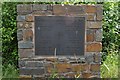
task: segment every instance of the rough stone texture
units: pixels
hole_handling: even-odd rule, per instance
[[[87,26],[89,28],[94,28],[92,29],[98,28],[102,28],[102,22],[100,21],[88,21]]]
[[[100,64],[91,64],[90,70],[94,72],[99,72],[100,70]]]
[[[89,43],[88,45],[87,43],[86,51],[89,52],[100,52],[102,48],[102,44],[100,43]]]
[[[97,20],[102,20],[103,16],[103,10],[102,7],[103,9],[102,5],[97,5]]]
[[[101,43],[102,39],[102,29],[97,29],[99,30],[96,30],[95,36],[95,40],[98,41],[100,41]]]
[[[18,14],[17,19],[18,23],[17,24],[18,32],[17,30],[18,44],[18,50],[20,57],[19,63],[20,71],[20,75],[24,78],[28,77],[29,79],[33,78],[48,77],[52,75],[54,73],[52,72],[57,72],[59,77],[61,76],[65,76],[67,78],[74,78],[76,74],[76,76],[80,76],[80,78],[92,78],[92,76],[96,76],[100,77],[100,70],[101,56],[100,52],[102,48],[102,43],[101,45],[102,37],[102,33],[101,29],[102,27],[101,23],[102,25],[101,19],[102,21],[102,6],[100,5],[63,5],[65,6],[61,5],[37,4],[21,4],[17,6],[17,10]],[[35,25],[34,24],[34,16],[68,16],[79,17],[84,16],[86,20],[85,19],[86,23],[85,36],[86,36],[85,41],[85,55],[83,56],[65,56],[55,57],[43,56],[45,57],[35,55],[34,38],[35,31],[34,30]]]
[[[43,75],[44,73],[44,68],[20,68],[20,74],[25,75]]]
[[[25,41],[33,41],[33,31],[30,29],[26,29],[28,30],[24,30],[23,35],[24,42]]]
[[[34,25],[34,23],[32,22],[17,22],[17,27],[20,28],[32,28]]]
[[[87,42],[93,42],[94,40],[94,32],[96,31],[92,30],[87,30],[87,37],[86,38]]]
[[[17,12],[20,14],[27,14],[32,12],[32,5],[30,4],[21,4],[17,5]]]
[[[21,49],[23,48],[25,49],[29,48],[33,48],[33,43],[29,41],[19,41],[18,44],[18,48],[22,48]]]
[[[33,50],[31,49],[18,49],[19,54],[20,58],[26,58],[33,57]]]
[[[25,21],[25,16],[23,15],[18,15],[17,17],[17,21]]]
[[[87,20],[89,21],[93,21],[94,20],[95,22],[96,18],[96,14],[87,14]]]
[[[96,11],[96,6],[88,5],[84,7],[86,8],[85,11],[87,13],[96,13],[97,9]]]

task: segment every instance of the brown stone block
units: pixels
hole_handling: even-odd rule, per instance
[[[91,43],[87,44],[86,48],[86,52],[100,52],[102,48],[102,44],[100,43]]]
[[[26,41],[32,41],[33,39],[33,31],[30,29],[26,30],[24,30],[23,35],[23,39]]]
[[[64,7],[66,6],[58,5],[53,5],[53,11],[54,15],[65,15],[66,14],[66,10],[68,10]]]
[[[96,14],[87,14],[87,20],[89,21],[93,21],[94,20],[95,22],[96,18]]]
[[[83,71],[82,70],[82,65],[80,64],[76,64],[78,65],[72,65],[72,71],[77,72]]]
[[[34,16],[32,15],[26,15],[26,21],[34,21]]]
[[[94,75],[91,74],[93,73],[88,72],[84,72],[83,74],[82,72],[82,78],[89,78]]]
[[[96,7],[93,5],[86,5],[85,10],[86,13],[96,13]]]
[[[90,70],[95,72],[99,72],[100,70],[100,64],[91,64]]]
[[[46,58],[46,61],[55,62],[57,62],[57,58]]]
[[[67,72],[71,71],[71,64],[63,63],[58,63],[60,64],[56,64],[56,68],[57,72]]]
[[[34,23],[32,22],[17,22],[17,27],[20,28],[32,28],[34,25]]]

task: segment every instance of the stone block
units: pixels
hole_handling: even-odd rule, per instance
[[[31,49],[18,49],[19,57],[22,58],[28,58],[33,57],[33,50]]]
[[[33,31],[30,29],[26,29],[28,30],[24,30],[23,33],[23,37],[24,41],[33,41]]]
[[[35,67],[33,68],[38,67],[43,67],[43,62],[41,61],[27,61],[26,66],[26,67],[30,68],[28,67]]]
[[[48,5],[46,4],[33,4],[33,10],[36,11],[43,11],[48,9]]]
[[[22,29],[18,29],[17,34],[17,40],[19,41],[23,40],[23,30]]]
[[[98,42],[100,43],[88,43],[86,47],[86,52],[100,52],[102,49],[102,43]]]
[[[22,49],[28,49],[33,48],[33,43],[30,41],[19,41],[18,44],[18,48],[22,48],[20,49],[24,48]]]
[[[93,30],[87,30],[87,34],[86,38],[87,42],[93,42],[94,40],[94,35],[95,31]]]
[[[53,11],[54,15],[65,15],[67,12],[67,8],[66,10],[65,6],[59,5],[53,5]]]
[[[17,22],[17,27],[20,28],[24,28],[28,29],[29,28],[33,28],[34,24],[33,22]]]
[[[84,10],[83,6],[75,5],[77,6],[73,5],[65,5],[65,8],[67,12],[65,13],[69,15],[70,15],[74,14],[72,15],[79,14],[84,14]]]
[[[88,72],[84,72],[83,74],[82,72],[82,78],[89,78],[94,75],[91,74],[93,73]]]
[[[26,21],[31,22],[35,21],[34,20],[34,16],[30,14],[28,15],[26,15]]]
[[[18,15],[17,17],[17,21],[25,21],[25,19],[26,19],[24,15]]]
[[[22,60],[19,60],[19,67],[21,68],[26,66],[26,62]]]
[[[95,33],[95,41],[100,41],[101,43],[102,39],[102,29],[97,29]]]
[[[46,72],[44,72],[44,68],[20,68],[20,74],[25,75],[42,75]]]
[[[32,11],[32,4],[21,4],[17,5],[17,12],[22,14],[25,13],[31,13]]]
[[[88,21],[87,23],[87,27],[92,29],[101,28],[102,28],[102,22],[100,21]]]
[[[88,13],[96,13],[97,9],[96,11],[96,6],[92,5],[86,5],[85,8],[85,12]]]
[[[55,65],[57,72],[62,73],[63,72],[67,72],[71,71],[71,64],[63,63],[59,63]]]
[[[102,20],[103,16],[103,6],[101,5],[96,5],[97,9],[97,20]]]
[[[88,54],[86,54],[85,57],[87,63],[91,63],[94,62],[94,55],[90,53]]]
[[[96,14],[87,14],[87,20],[90,21],[95,21],[96,19]]]
[[[91,64],[90,70],[94,72],[99,72],[100,70],[100,64]]]
[[[95,53],[94,56],[94,62],[99,63],[101,63],[101,53]]]

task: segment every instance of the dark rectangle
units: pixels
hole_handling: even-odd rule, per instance
[[[84,55],[85,32],[85,17],[75,17],[59,16],[35,16],[35,55],[42,55],[46,56],[47,55],[54,56],[55,54],[58,55]]]

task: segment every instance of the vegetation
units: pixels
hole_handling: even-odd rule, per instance
[[[103,25],[103,42],[102,40],[103,46],[103,53],[102,60],[101,73],[101,77],[103,78],[107,77],[108,78],[116,78],[118,74],[118,57],[120,42],[120,37],[119,32],[120,28],[119,28],[120,26],[118,25],[119,15],[118,11],[120,3],[116,2],[117,3],[113,3],[107,2],[108,3],[103,3],[104,12]],[[11,78],[16,76],[17,78],[18,74],[18,69],[17,71],[18,65],[18,58],[17,39],[17,33],[16,16],[17,16],[16,9],[16,5],[20,3],[11,2],[7,3],[3,3],[2,8],[2,41],[2,51],[4,54],[2,55],[3,59],[3,76],[5,77],[9,77]],[[80,4],[82,3],[77,3],[77,2],[73,4]],[[66,4],[71,4],[73,3],[63,3]],[[94,4],[96,3],[91,3]],[[59,4],[58,2],[57,4]],[[54,74],[53,76],[55,76]]]

